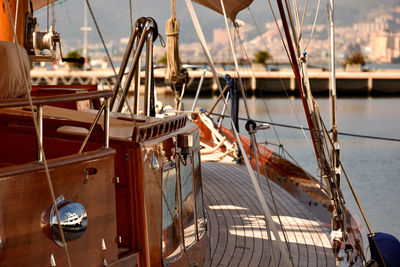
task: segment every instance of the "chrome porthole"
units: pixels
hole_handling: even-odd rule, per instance
[[[57,245],[63,247],[63,243],[61,237],[60,226],[63,232],[64,233],[65,241],[70,241],[75,240],[82,236],[86,230],[88,226],[88,222],[87,213],[84,207],[80,203],[69,201],[64,199],[64,196],[60,196],[56,201],[60,219],[60,224],[59,226],[57,218],[54,205],[53,205],[51,209],[49,221],[50,227],[50,231],[53,238]]]

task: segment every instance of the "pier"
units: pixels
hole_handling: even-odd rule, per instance
[[[355,72],[336,71],[336,78],[337,92],[338,96],[353,96],[358,97],[381,96],[400,96],[400,70],[389,70],[387,71]],[[290,95],[297,96],[297,84],[291,69],[275,71],[253,71],[249,68],[243,70],[239,73],[244,83],[246,90],[257,95],[272,95],[281,96]],[[102,79],[114,75],[111,69],[86,71],[76,71],[58,70],[52,71],[40,69],[31,70],[32,84],[64,85],[77,84],[99,84]],[[329,72],[320,70],[311,70],[309,72],[310,85],[314,95],[321,96],[328,96],[329,84]],[[201,78],[204,72],[202,68],[195,70],[189,70],[189,82],[185,92],[188,94],[194,94],[197,89]],[[218,94],[217,86],[213,79],[211,71],[204,74],[204,80],[202,88],[202,94]],[[165,69],[155,69],[154,74],[157,87],[166,87],[164,79]],[[218,70],[220,74],[224,75],[229,74],[232,78],[237,79],[237,73],[233,71]],[[225,86],[225,79],[219,78],[222,86]],[[113,79],[108,79],[108,84],[113,84]],[[158,93],[166,92],[168,90],[162,90]],[[144,79],[144,73],[142,75]]]

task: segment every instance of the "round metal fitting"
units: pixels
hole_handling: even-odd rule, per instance
[[[253,120],[250,119],[246,122],[245,127],[246,131],[248,131],[248,132],[252,130],[252,131],[256,130],[257,125],[256,124]]]
[[[63,247],[63,243],[61,238],[60,225],[64,235],[66,242],[71,241],[77,239],[83,235],[86,230],[88,226],[87,212],[83,206],[79,203],[66,200],[62,197],[57,198],[57,206],[60,219],[60,224],[58,224],[58,220],[55,211],[54,204],[51,209],[49,223],[50,221],[50,231],[53,238],[57,245]]]

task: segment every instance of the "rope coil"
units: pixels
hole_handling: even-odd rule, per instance
[[[166,25],[167,47],[167,55],[166,53],[167,61],[167,70],[165,75],[165,79],[174,86],[181,80],[181,63],[179,55],[179,22],[175,15],[175,0],[171,0],[171,17],[167,20]]]

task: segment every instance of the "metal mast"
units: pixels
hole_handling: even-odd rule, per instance
[[[336,84],[336,80],[335,73],[336,75],[335,62],[335,37],[334,14],[334,0],[327,0],[327,6],[329,22],[330,50],[330,63],[331,67],[330,84],[330,92],[329,96],[330,102],[330,109],[331,131],[331,136],[334,146],[331,151],[331,160],[332,168],[336,175],[337,186],[340,188],[340,166],[339,161],[340,149],[338,141],[338,137],[337,114],[337,103]]]
[[[88,27],[87,14],[88,8],[85,0],[83,0],[84,10],[84,26],[80,28],[84,33],[83,52],[83,57],[85,58],[84,69],[85,70],[87,70],[88,54],[88,35],[87,37],[88,31],[90,31],[93,29],[90,27]]]

